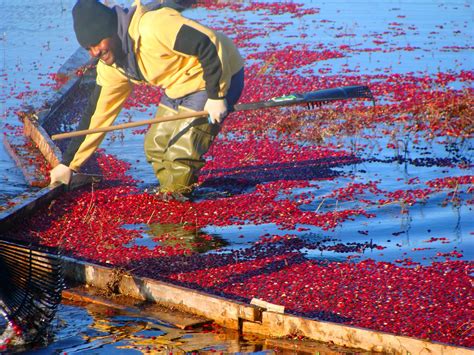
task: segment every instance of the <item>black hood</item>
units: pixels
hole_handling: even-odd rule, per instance
[[[114,8],[117,14],[117,33],[122,45],[122,50],[124,54],[124,57],[118,58],[116,62],[117,66],[123,69],[128,77],[135,80],[143,81],[145,79],[139,69],[134,51],[134,43],[128,32],[129,25],[136,9],[135,7],[128,9],[116,6]]]

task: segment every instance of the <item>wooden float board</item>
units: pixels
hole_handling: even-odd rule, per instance
[[[46,160],[39,150],[34,148],[34,144],[27,136],[4,136],[3,141],[6,150],[14,161],[17,167],[21,170],[26,181],[30,186],[37,187],[45,187],[49,183],[48,178],[41,169],[41,164],[45,165]]]
[[[66,189],[66,185],[57,185],[45,188],[27,195],[18,197],[12,201],[13,206],[0,212],[0,232],[5,233],[10,229],[37,210],[41,206],[51,201],[62,193]]]
[[[168,309],[154,304],[147,304],[143,305],[137,304],[137,300],[129,297],[125,297],[121,295],[115,296],[111,299],[100,295],[98,290],[94,288],[74,287],[63,291],[62,295],[64,299],[76,302],[85,303],[91,303],[101,305],[106,307],[120,310],[126,313],[145,318],[148,317],[154,318],[172,325],[180,329],[189,329],[198,327],[207,324],[212,323],[212,319],[200,317],[190,314],[174,310],[172,312]]]
[[[123,272],[117,279],[117,273],[112,269],[69,258],[64,258],[65,268],[65,275],[67,279],[104,289],[108,288],[111,283],[116,284],[120,293],[133,298],[154,302],[167,307],[172,307],[182,311],[191,313],[212,319],[217,323],[227,328],[238,330],[242,319],[256,321],[261,320],[261,310],[257,307],[219,297],[160,281],[137,277]]]
[[[264,311],[262,314],[262,321],[258,323],[243,321],[242,333],[255,333],[261,335],[277,337],[284,337],[290,334],[297,334],[304,337],[325,343],[331,343],[342,347],[363,349],[368,351],[402,355],[409,354],[469,355],[474,355],[474,351],[470,349],[403,336],[351,326],[341,324],[308,319],[291,315]]]
[[[67,258],[65,270],[66,276],[76,281],[102,288],[106,288],[110,282],[118,282],[120,292],[128,296],[153,301],[168,307],[174,307],[195,314],[207,317],[214,320],[217,324],[246,333],[252,333],[269,337],[286,337],[293,334],[298,334],[309,339],[342,347],[362,349],[369,351],[403,355],[410,354],[469,355],[474,355],[474,351],[470,349],[387,333],[335,323],[319,321],[291,315],[269,312],[254,306],[159,281],[125,274],[118,279],[115,278],[117,274],[113,269],[85,262]]]
[[[25,136],[30,138],[35,144],[40,153],[41,153],[49,164],[53,167],[59,164],[62,157],[62,152],[58,149],[44,129],[43,129],[35,119],[31,117],[25,117],[23,121],[24,127],[24,132]]]

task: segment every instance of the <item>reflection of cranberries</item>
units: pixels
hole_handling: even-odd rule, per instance
[[[12,328],[16,336],[20,336],[24,333],[23,332],[20,326],[13,322],[10,322]]]

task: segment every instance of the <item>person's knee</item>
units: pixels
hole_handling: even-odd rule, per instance
[[[171,137],[173,133],[176,125],[171,122],[164,122],[160,123],[152,124],[148,130],[145,135],[144,142],[144,149],[146,157],[148,162],[155,161],[161,159],[167,148]],[[173,115],[177,113],[177,111],[163,105],[160,105],[155,116],[156,117],[164,117]]]
[[[150,162],[160,160],[165,151],[166,146],[163,138],[160,139],[160,135],[158,133],[158,128],[150,128],[146,134],[144,140],[144,150],[147,161]]]
[[[210,125],[191,126],[179,133],[178,139],[172,139],[164,155],[164,159],[171,161],[180,161],[184,163],[188,162],[188,164],[203,163],[204,161],[203,155],[207,153],[215,137],[216,133],[214,127],[209,127]]]

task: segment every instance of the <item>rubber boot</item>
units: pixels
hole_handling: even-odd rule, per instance
[[[168,193],[166,192],[187,194],[191,192],[194,184],[197,182],[197,174],[205,163],[203,156],[209,149],[215,137],[219,131],[219,125],[209,124],[206,117],[201,117],[160,123],[152,125],[146,135],[144,144],[146,157],[153,167],[156,176],[160,183],[160,192]],[[177,112],[165,106],[160,105],[156,116],[167,116],[191,111],[181,106]]]

